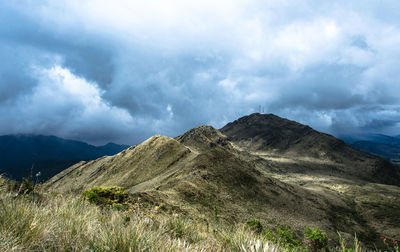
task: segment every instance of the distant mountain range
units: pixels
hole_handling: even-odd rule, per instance
[[[54,136],[32,135],[5,135],[0,137],[0,174],[3,174],[13,179],[19,180],[32,174],[34,176],[40,172],[40,176],[36,177],[40,181],[44,181],[72,165],[83,160],[92,160],[107,155],[113,155],[129,147],[130,146],[120,145],[112,143],[97,147],[83,142],[59,138]]]
[[[350,145],[355,148],[365,152],[379,156],[388,160],[394,163],[400,164],[400,136],[391,136],[380,134],[361,134],[363,135],[343,136],[339,136],[344,140]]]

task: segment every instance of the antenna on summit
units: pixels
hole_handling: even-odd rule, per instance
[[[261,114],[262,113],[263,115],[264,111],[264,106],[259,105],[259,113]]]

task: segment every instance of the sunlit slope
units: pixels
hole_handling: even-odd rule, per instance
[[[106,156],[90,162],[81,162],[71,167],[57,175],[48,181],[46,185],[53,189],[61,192],[74,191],[78,191],[98,185],[117,185],[129,188],[154,178],[172,169],[193,155],[189,149],[172,138],[156,135],[147,140],[140,145],[131,147],[113,156]]]

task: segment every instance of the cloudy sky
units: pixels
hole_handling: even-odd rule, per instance
[[[351,134],[369,132],[400,135],[400,2],[396,0],[325,1],[317,0],[236,0],[168,0],[124,0],[12,1],[0,0],[0,135],[21,133],[53,135],[101,144],[111,141],[119,143],[135,144],[154,134],[174,136],[203,123],[218,128],[241,116],[258,111],[260,104],[266,113],[271,113],[307,124],[318,130],[334,134]]]

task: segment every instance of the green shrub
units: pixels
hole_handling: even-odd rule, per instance
[[[301,242],[297,240],[294,233],[291,229],[291,228],[287,226],[277,225],[272,229],[268,229],[264,230],[263,234],[267,239],[272,241],[280,245],[285,248],[290,249],[292,249],[297,248],[301,246]]]
[[[305,227],[304,232],[304,238],[303,242],[305,246],[309,248],[313,251],[317,251],[319,250],[326,249],[328,245],[329,240],[327,235],[323,233],[323,231],[317,228],[315,228]]]
[[[255,232],[259,234],[263,231],[263,227],[259,220],[257,219],[253,219],[248,221],[247,220],[246,226]]]
[[[116,186],[105,187],[101,186],[97,186],[87,190],[83,191],[82,194],[87,201],[93,204],[104,206],[110,206],[114,207],[118,209],[124,208],[124,207],[128,202],[128,192],[124,188]]]

